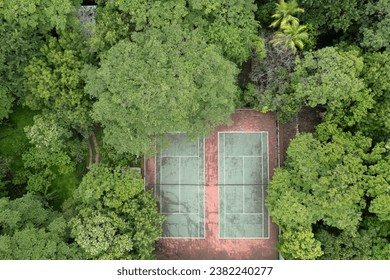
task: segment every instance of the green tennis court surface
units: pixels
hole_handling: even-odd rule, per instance
[[[168,135],[170,147],[156,156],[156,185],[155,192],[160,208],[160,212],[166,216],[166,220],[163,226],[163,237],[200,238],[204,238],[204,143],[203,139],[193,142],[188,142],[185,134],[176,133]]]
[[[265,188],[268,184],[268,137],[266,132],[253,133],[235,132],[220,132],[219,135],[219,197],[219,205],[220,209],[219,214],[220,238],[266,238],[269,236],[268,229],[268,214],[264,204],[264,200]]]

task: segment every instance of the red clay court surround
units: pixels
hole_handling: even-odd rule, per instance
[[[270,222],[270,238],[260,239],[219,239],[219,225],[218,212],[219,208],[218,193],[218,132],[227,131],[257,132],[264,131],[268,131],[269,165],[269,178],[273,176],[273,171],[277,166],[277,135],[276,120],[274,114],[270,113],[266,114],[247,109],[239,110],[231,115],[232,124],[218,127],[205,140],[205,239],[189,238],[163,238],[158,241],[156,254],[158,259],[170,259],[174,260],[197,259],[264,259],[271,260],[278,259],[278,254],[275,248],[278,237],[278,228],[274,223]],[[155,156],[145,161],[145,171],[147,188],[152,188],[155,182]]]

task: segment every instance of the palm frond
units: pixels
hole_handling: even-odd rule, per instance
[[[275,13],[271,17],[275,19],[270,25],[270,27],[274,27],[275,28],[279,26],[283,29],[284,27],[285,29],[288,24],[292,24],[294,22],[298,22],[299,24],[299,19],[293,15],[305,12],[303,8],[299,8],[298,3],[294,0],[287,2],[283,1],[285,0],[280,0],[280,2],[279,3],[275,5]]]

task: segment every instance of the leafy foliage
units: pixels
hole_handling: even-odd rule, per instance
[[[305,13],[302,18],[306,21],[316,25],[320,26],[322,30],[329,31],[327,30],[333,29],[337,31],[342,30],[346,31],[354,22],[360,18],[359,8],[360,0],[339,1],[335,0],[326,0],[322,1],[310,0],[300,0],[299,2],[301,6],[305,9]]]
[[[361,76],[363,69],[363,59],[358,52],[353,50],[347,51],[332,47],[327,47],[314,52],[307,53],[303,59],[298,59],[294,73],[292,77],[293,97],[300,103],[311,107],[322,106],[326,109],[325,119],[337,124],[341,127],[346,127],[354,125],[366,116],[368,109],[372,108],[374,101]],[[327,70],[332,68],[332,71]]]
[[[40,200],[29,193],[23,197],[13,200],[6,198],[0,198],[0,259],[11,259],[15,260],[32,259],[76,259],[81,257],[80,251],[75,245],[71,243],[68,234],[69,234],[65,220],[61,214],[46,208]]]
[[[1,0],[0,5],[2,8],[0,11],[0,17],[4,18],[8,22],[16,23],[21,29],[31,29],[38,30],[42,33],[50,31],[54,28],[58,30],[64,30],[67,24],[68,16],[76,11],[74,11],[74,6],[80,6],[80,0],[32,0],[28,1],[12,0]]]
[[[306,26],[302,25],[294,21],[292,24],[286,25],[286,26],[282,28],[282,31],[278,31],[276,32],[274,37],[270,42],[275,45],[281,45],[286,48],[290,48],[294,53],[299,49],[302,50],[304,46],[304,43],[309,37],[308,33],[304,30],[306,30]]]
[[[304,9],[300,8],[296,0],[291,0],[287,2],[283,1],[285,0],[280,0],[280,1],[277,5],[276,3],[275,14],[271,17],[275,19],[271,24],[270,26],[275,28],[280,27],[278,28],[283,29],[291,25],[298,25],[299,23],[299,19],[294,16],[298,14],[304,12]]]
[[[46,194],[51,184],[51,181],[56,178],[56,174],[69,174],[75,170],[75,164],[72,159],[67,141],[69,141],[71,134],[69,130],[59,124],[58,120],[56,120],[55,116],[46,114],[47,115],[38,115],[34,117],[34,125],[30,127],[25,128],[26,134],[33,147],[23,154],[24,164],[27,170],[26,176],[28,179],[27,185],[29,190],[37,193]]]
[[[308,229],[306,229],[301,226],[293,230],[288,231],[284,232],[280,235],[280,242],[278,246],[279,252],[287,259],[291,259],[310,260],[315,259],[323,254],[320,247],[320,242],[314,239],[314,234]]]
[[[1,108],[0,119],[6,116],[10,111],[11,105],[13,100],[11,96],[16,96],[21,97],[25,94],[25,90],[23,86],[23,69],[28,65],[29,61],[38,51],[42,44],[42,40],[40,36],[30,30],[23,30],[16,29],[14,25],[3,20],[0,16],[0,78],[1,87],[0,88]]]
[[[32,124],[35,113],[27,108],[23,108],[20,106],[13,107],[13,113],[10,114],[9,118],[0,128],[0,156],[8,159],[10,168],[9,174],[13,184],[18,185],[24,184],[27,181],[24,175],[25,171],[22,155],[30,146],[29,142],[24,132],[24,127]]]
[[[46,195],[54,192],[56,197],[59,193],[65,193],[63,189],[72,189],[78,185],[75,165],[85,160],[84,151],[79,139],[83,137],[88,138],[89,134],[89,128],[93,126],[90,111],[92,106],[90,98],[84,91],[85,82],[82,73],[85,63],[90,62],[93,56],[88,50],[82,36],[81,27],[76,25],[68,28],[58,37],[47,36],[47,42],[41,47],[41,55],[32,59],[25,70],[25,83],[29,93],[24,100],[24,104],[41,113],[34,118],[34,124],[24,129],[33,147],[26,151],[23,156],[24,164],[26,169],[27,187],[29,191]],[[68,177],[67,187],[58,182],[62,190],[57,190],[54,182],[59,181],[61,177]]]
[[[25,101],[26,105],[35,110],[41,110],[56,114],[61,120],[64,125],[80,130],[85,129],[91,125],[91,121],[88,114],[90,109],[90,102],[88,98],[84,93],[84,81],[81,74],[84,65],[91,57],[82,38],[81,32],[73,31],[69,31],[58,38],[53,37],[49,37],[46,43],[41,49],[42,56],[32,59],[25,70],[26,84],[30,92]]]
[[[6,177],[7,177],[9,170],[10,166],[9,159],[5,158],[0,156],[0,198],[1,198],[8,195],[8,193],[6,187],[7,183],[9,183],[9,182]]]
[[[189,33],[183,30],[178,26],[171,26],[163,31],[156,29],[149,29],[145,32],[134,34],[131,41],[125,40],[120,42],[109,50],[102,60],[100,68],[89,71],[87,82],[86,91],[99,100],[94,104],[93,113],[94,119],[103,125],[105,143],[115,148],[118,153],[132,153],[138,155],[154,151],[155,138],[163,136],[168,132],[177,131],[187,132],[193,137],[205,135],[214,127],[225,122],[234,110],[234,104],[238,90],[235,81],[237,70],[234,64],[223,58],[213,45],[207,45],[196,31]]]
[[[47,34],[55,31],[58,33],[63,31],[70,25],[75,22],[75,7],[80,5],[80,0],[51,1],[43,0],[22,1],[16,0],[0,0],[0,36],[1,40],[0,49],[0,81],[2,85],[8,87],[9,93],[23,99],[26,93],[23,81],[23,71],[31,59],[39,53],[39,49],[44,41],[43,37]]]
[[[8,117],[9,113],[11,113],[11,110],[12,104],[14,100],[13,96],[10,94],[5,86],[0,86],[0,124],[3,119]]]
[[[362,16],[359,21],[361,24],[359,31],[363,38],[361,40],[361,46],[366,48],[372,51],[378,51],[382,49],[387,49],[385,50],[390,51],[390,0],[378,0],[376,1],[369,1],[362,9]]]
[[[295,54],[298,49],[303,49],[305,42],[309,39],[309,35],[306,31],[306,26],[299,23],[299,19],[294,16],[299,13],[303,13],[304,9],[298,7],[298,3],[294,0],[290,0],[289,2],[285,2],[284,0],[280,0],[279,4],[276,4],[275,14],[271,16],[276,20],[269,27],[279,28],[270,43],[276,46],[280,45],[286,48],[290,48]]]
[[[382,53],[366,53],[364,56],[364,63],[363,78],[368,87],[371,89],[375,103],[358,125],[358,129],[370,137],[378,142],[383,141],[387,141],[390,137],[390,120],[388,116],[390,115],[390,53],[386,51]]]
[[[256,57],[252,60],[252,67],[250,75],[250,78],[253,84],[249,85],[247,90],[244,94],[245,101],[250,104],[251,107],[263,112],[278,111],[282,106],[286,106],[289,97],[288,94],[291,90],[291,79],[290,74],[293,70],[295,66],[295,56],[291,50],[278,46],[274,46],[269,43],[270,38],[266,36],[265,40],[266,52],[266,56],[263,60]]]
[[[67,209],[73,236],[90,258],[97,259],[153,259],[154,242],[161,236],[161,228],[163,220],[157,210],[157,206],[152,194],[144,191],[144,183],[137,172],[119,168],[112,169],[99,165],[94,165],[84,177],[79,187],[75,192],[73,200],[69,202]]]
[[[333,233],[325,228],[321,228],[316,235],[316,237],[323,245],[324,256],[323,254],[320,259],[333,260],[368,260],[372,259],[377,260],[388,260],[390,253],[390,244],[387,239],[388,234],[390,231],[390,223],[381,221],[374,217],[369,217],[364,220],[360,229],[354,236],[349,235],[344,232]]]
[[[375,230],[381,227],[388,227],[390,212],[386,202],[389,198],[390,174],[389,148],[383,144],[378,144],[372,149],[371,140],[358,134],[354,135],[342,132],[334,135],[328,142],[322,142],[314,138],[312,134],[301,134],[291,142],[287,152],[288,158],[284,167],[276,171],[268,189],[267,204],[272,218],[280,227],[283,233],[281,238],[280,249],[286,258],[297,259],[314,259],[322,256],[336,258],[375,258],[374,252],[366,252],[370,256],[358,255],[338,254],[345,245],[350,251],[365,252],[367,247],[363,247],[365,238],[369,238],[374,246],[387,246],[385,241],[390,231],[384,231],[379,234],[375,235]],[[368,225],[373,214],[377,220],[375,228]],[[331,246],[340,246],[338,251]],[[348,241],[349,245],[344,244]]]
[[[179,0],[159,1],[151,0],[129,1],[101,0],[97,2],[98,8],[97,12],[98,16],[97,25],[92,42],[93,47],[100,50],[109,48],[122,39],[129,38],[131,32],[144,30],[148,28],[159,28],[168,27],[171,25],[179,25],[189,31],[196,30],[206,39],[207,43],[213,43],[220,47],[226,56],[236,62],[243,62],[248,58],[258,39],[257,32],[258,25],[254,18],[254,14],[256,7],[252,0],[216,0],[212,1],[186,0]]]

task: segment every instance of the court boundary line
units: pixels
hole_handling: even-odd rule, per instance
[[[270,163],[269,148],[269,137],[268,130],[266,134],[267,148],[267,184],[266,184],[268,189],[270,179],[268,178],[270,177],[269,170]],[[268,234],[268,238],[271,238],[271,234],[270,229],[271,226],[269,213],[268,208],[266,209],[267,213],[267,218]],[[265,207],[265,201],[266,197],[264,196],[263,197],[263,207]],[[264,193],[264,184],[262,184],[263,191],[263,195]]]
[[[218,169],[219,171],[219,160],[220,148],[219,141],[221,133],[225,134],[230,133],[240,133],[244,134],[251,133],[264,134],[266,135],[267,149],[266,156],[267,154],[267,188],[269,184],[269,162],[270,158],[269,153],[269,131],[231,131],[218,131],[217,141],[218,141],[217,145],[218,151],[217,156],[218,154]],[[229,239],[235,239],[239,240],[243,239],[258,240],[271,239],[270,228],[270,217],[267,209],[267,216],[264,220],[264,212],[262,215],[263,217],[263,221],[267,222],[268,233],[268,237],[221,237],[221,224],[219,220],[219,238],[224,240]],[[220,183],[219,185],[220,180],[219,175],[220,172],[218,171],[218,197],[219,199],[220,187]],[[221,201],[219,201],[218,217],[220,217],[221,208]],[[262,195],[264,192],[264,183],[260,184],[262,191]],[[263,209],[265,206],[265,198],[263,194],[263,199],[262,203]],[[224,176],[224,187],[225,185],[225,173]],[[261,156],[263,163],[264,161],[263,156]],[[264,236],[264,226],[262,230]],[[226,169],[224,165],[224,174]],[[224,138],[224,146],[226,142]],[[263,175],[262,177],[262,183],[263,181]],[[263,173],[264,168],[262,168]],[[233,185],[232,183],[228,185]],[[263,140],[262,145],[263,147]],[[225,155],[225,149],[224,152]],[[225,196],[225,190],[224,193]]]
[[[184,213],[174,212],[172,213],[162,212],[162,214],[169,215],[180,215],[178,214],[183,215],[189,214],[190,215],[198,214],[198,212],[190,213]]]
[[[234,215],[264,215],[264,213],[257,212],[251,213],[242,213],[230,212],[225,213],[229,215],[231,214]]]
[[[261,174],[262,174],[261,180],[262,186],[261,184],[262,200],[262,212],[265,213],[264,210],[265,197],[264,196],[264,167],[262,166]],[[263,153],[264,150],[263,143],[264,142],[263,140],[261,144],[262,148],[261,147]],[[262,230],[263,236],[265,235],[264,224]],[[262,163],[264,163],[264,159],[262,157]],[[268,136],[266,140],[268,144]],[[262,217],[264,221],[264,213]],[[267,151],[267,156],[268,154],[268,149]]]
[[[244,188],[245,182],[245,160],[243,156],[242,158],[242,164],[243,168],[242,175],[242,179],[243,185],[241,186],[242,188],[242,196],[243,194],[242,201],[243,199],[242,204],[243,204],[242,206],[243,214],[245,211],[245,192]],[[226,208],[225,211],[226,213]],[[226,219],[225,222],[226,224]]]
[[[224,163],[224,167],[223,171],[224,177],[224,186],[226,183],[226,170],[225,166],[226,164],[225,158],[226,154],[226,135],[224,134],[224,151],[223,155]],[[223,221],[224,221],[224,236],[226,233],[226,211],[224,211]],[[223,190],[224,194],[224,210],[226,209],[226,189]],[[219,157],[218,159],[218,166],[219,164]],[[218,144],[219,142],[219,136],[218,138]],[[220,233],[219,234],[220,236]]]
[[[199,141],[203,141],[203,197],[203,229],[203,233],[204,237],[199,237],[199,222],[198,225],[198,237],[168,237],[160,236],[160,239],[193,239],[197,240],[206,239],[206,205],[205,200],[206,202],[205,195],[206,192],[205,187],[206,187],[205,180],[206,163],[205,156],[206,152],[205,145],[206,145],[205,141],[205,137],[203,136],[204,137],[200,137],[197,139],[198,143],[198,147],[199,145]],[[162,151],[154,155],[155,161],[155,184],[154,189],[155,193],[157,188],[157,183],[156,178],[157,174],[156,169],[157,171],[157,159],[158,155],[160,155],[160,159],[162,162]],[[187,133],[181,132],[172,132],[168,134],[186,134],[187,136]],[[162,214],[161,210],[162,208],[162,204],[160,199],[160,214]],[[198,209],[198,220],[199,218],[199,214],[200,214],[199,210],[199,206]],[[198,176],[198,186],[200,185],[199,178]],[[162,172],[160,172],[160,177],[162,176]],[[198,174],[199,172],[199,164],[198,166]],[[160,197],[161,195],[161,188],[160,190]],[[188,214],[186,213],[179,213],[182,214]],[[161,163],[160,167],[161,169],[162,165]],[[184,156],[178,156],[181,157],[186,157]],[[199,153],[199,148],[198,150],[198,155]],[[199,163],[199,158],[198,160],[198,165]],[[198,203],[199,205],[199,201],[198,199]],[[170,214],[166,214],[164,215],[168,215]],[[161,182],[161,177],[160,180]],[[199,196],[199,191],[198,194]],[[155,196],[156,198],[156,193]]]
[[[178,177],[179,187],[178,185],[179,191],[178,190],[179,194],[178,192],[179,203],[179,214],[181,211],[181,175],[180,177],[181,169],[181,158],[179,158]]]

